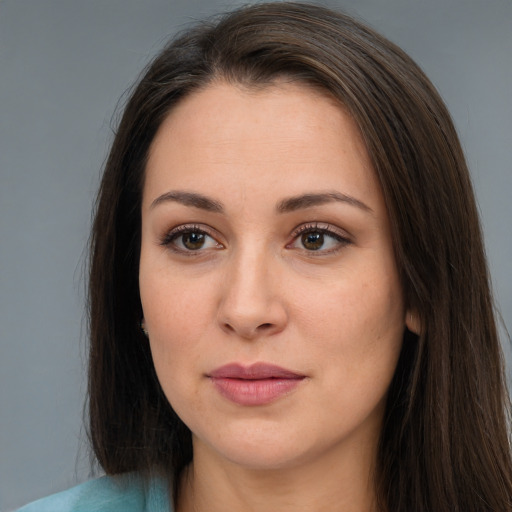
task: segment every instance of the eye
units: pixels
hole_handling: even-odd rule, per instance
[[[351,240],[338,229],[326,224],[321,224],[315,223],[301,226],[294,231],[294,240],[288,247],[303,249],[309,252],[332,253],[351,243]]]
[[[183,225],[173,229],[162,240],[161,244],[177,252],[185,253],[200,252],[209,249],[219,249],[224,247],[218,242],[203,229],[202,229],[197,226],[191,226]]]

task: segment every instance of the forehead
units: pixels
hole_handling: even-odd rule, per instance
[[[378,196],[380,192],[363,140],[354,121],[335,100],[308,86],[286,83],[279,83],[260,89],[248,89],[224,83],[217,83],[187,97],[174,108],[162,124],[151,146],[146,171],[145,198],[160,193],[166,188],[194,189],[204,192],[214,190],[223,195],[228,193],[261,194],[266,198],[286,187],[288,196],[308,190],[341,188],[342,192],[353,195]]]

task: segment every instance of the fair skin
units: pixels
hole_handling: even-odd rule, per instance
[[[387,391],[394,372],[409,314],[404,305],[383,197],[356,125],[333,100],[305,86],[281,82],[256,91],[217,82],[179,102],[161,126],[151,146],[143,192],[142,235],[139,283],[145,323],[157,374],[169,402],[192,432],[194,457],[185,474],[178,511],[318,512],[323,511],[367,512],[375,508],[372,477]],[[260,386],[246,380],[215,379],[215,370],[231,363],[246,368],[256,363],[278,365],[297,377]]]

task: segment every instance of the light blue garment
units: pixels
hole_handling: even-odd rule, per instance
[[[169,500],[169,489],[166,481],[160,478],[153,478],[146,480],[136,473],[131,473],[122,475],[102,477],[82,484],[62,492],[34,502],[21,508],[16,512],[174,512]]]

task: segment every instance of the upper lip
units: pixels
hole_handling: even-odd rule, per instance
[[[227,378],[249,380],[256,380],[276,378],[285,379],[300,379],[305,377],[304,375],[278,366],[273,364],[265,363],[257,363],[247,366],[237,363],[230,363],[214,370],[208,374],[209,377],[214,378]]]

